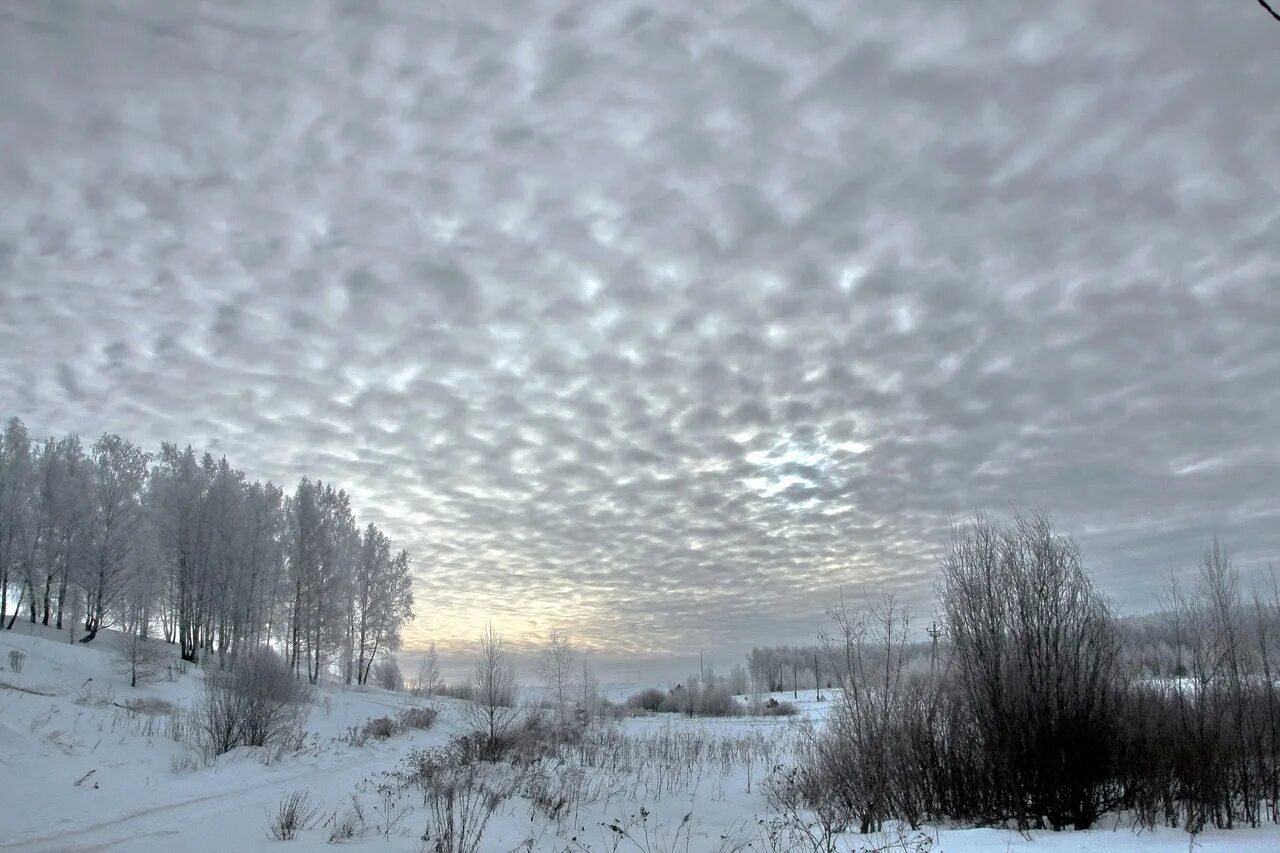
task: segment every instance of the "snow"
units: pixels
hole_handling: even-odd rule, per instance
[[[105,631],[89,646],[68,643],[64,633],[27,625],[0,638],[0,849],[31,851],[216,851],[266,849],[328,849],[329,829],[321,825],[305,831],[293,842],[271,841],[265,833],[269,814],[288,793],[305,789],[325,820],[358,798],[366,810],[369,832],[344,844],[359,850],[421,850],[426,816],[419,797],[411,792],[396,805],[382,801],[375,787],[414,748],[444,745],[452,735],[466,731],[465,703],[448,699],[421,700],[377,689],[322,685],[308,720],[305,749],[273,763],[261,750],[241,748],[203,766],[192,750],[169,737],[167,708],[190,708],[204,677],[199,667],[133,690],[113,664],[111,650],[120,638]],[[623,843],[615,849],[717,851],[754,838],[753,850],[762,850],[757,822],[770,816],[760,785],[767,768],[757,759],[724,767],[709,761],[674,774],[640,760],[631,769],[595,770],[559,765],[538,783],[552,789],[576,778],[589,793],[579,809],[552,823],[523,796],[504,802],[487,827],[480,850],[615,850],[611,823],[630,829],[638,844]],[[817,701],[814,691],[776,694],[800,707],[801,718],[688,719],[665,714],[628,718],[616,723],[618,735],[649,743],[705,738],[721,744],[753,738],[760,755],[785,752],[806,721],[819,721],[832,703]],[[1133,832],[1126,821],[1112,819],[1106,828],[1080,833],[1037,833],[1031,838],[995,829],[929,829],[933,851],[1128,851],[1146,853],[1189,850],[1190,839],[1183,831]],[[441,712],[437,726],[355,746],[340,739],[350,728],[417,704],[431,704]],[[1280,849],[1280,829],[1271,827],[1206,833],[1194,840],[1196,851],[1259,851]],[[874,837],[843,836],[840,850],[859,850],[893,841],[892,833]],[[401,815],[387,838],[377,829],[389,809]],[[8,666],[11,648],[27,655],[20,674]]]

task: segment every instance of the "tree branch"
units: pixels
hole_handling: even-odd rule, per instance
[[[1269,4],[1266,0],[1258,0],[1259,4],[1274,18],[1278,21],[1280,21],[1280,13],[1277,13]]]

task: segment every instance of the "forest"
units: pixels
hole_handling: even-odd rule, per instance
[[[86,448],[77,435],[34,440],[20,419],[12,418],[0,438],[0,608],[10,629],[18,618],[83,632],[79,642],[92,643],[101,628],[112,626],[142,641],[156,633],[179,648],[181,660],[231,666],[240,654],[267,645],[281,652],[293,674],[315,685],[327,673],[348,683],[365,684],[378,664],[401,646],[401,627],[413,616],[411,561],[375,524],[358,525],[348,494],[333,484],[303,478],[289,494],[273,482],[250,481],[224,458],[167,442],[152,453],[115,434],[104,434]],[[132,643],[140,655],[148,644]]]

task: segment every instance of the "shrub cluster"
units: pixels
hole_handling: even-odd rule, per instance
[[[853,825],[865,833],[891,819],[916,827],[928,819],[1033,828],[1089,828],[1105,813],[1125,809],[1143,826],[1224,827],[1280,818],[1280,693],[1273,673],[1280,651],[1269,629],[1280,616],[1280,594],[1246,607],[1226,556],[1215,546],[1203,560],[1200,587],[1192,596],[1176,595],[1166,618],[1173,626],[1181,680],[1143,680],[1123,659],[1117,620],[1084,573],[1075,543],[1056,534],[1044,516],[1019,517],[1007,528],[981,519],[959,532],[941,568],[947,646],[939,648],[927,674],[906,667],[908,623],[891,599],[862,618],[837,610],[833,652],[844,655],[850,675],[824,729],[806,745],[797,770],[775,781],[778,802],[802,801],[835,833]]]
[[[743,714],[744,709],[726,684],[714,681],[704,685],[695,678],[666,691],[655,688],[644,689],[628,698],[627,706],[633,710],[652,712],[678,713],[690,716],[721,717]]]
[[[268,816],[267,836],[274,840],[294,840],[299,832],[308,830],[314,827],[319,819],[320,807],[311,802],[308,791],[296,791],[282,797],[275,814]]]
[[[796,716],[800,711],[795,704],[789,701],[781,701],[771,697],[764,701],[751,707],[751,713],[763,716]]]
[[[311,688],[296,679],[282,659],[268,648],[263,648],[250,655],[243,656],[230,671],[208,671],[193,716],[193,721],[207,754],[211,757],[222,754],[240,746],[250,746],[283,749],[299,742],[307,715],[311,697]]]
[[[438,717],[438,711],[431,707],[415,707],[400,711],[394,718],[386,716],[366,720],[363,725],[350,727],[346,735],[342,740],[354,746],[364,746],[369,739],[385,740],[411,729],[427,730],[433,727]]]
[[[447,682],[441,682],[434,687],[434,695],[466,701],[472,701],[475,695],[475,691],[473,686],[470,682],[464,681],[451,683]]]

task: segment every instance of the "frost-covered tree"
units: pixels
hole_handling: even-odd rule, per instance
[[[161,554],[167,569],[167,607],[171,615],[170,628],[179,645],[182,659],[196,662],[199,653],[203,620],[200,610],[205,571],[203,531],[205,521],[203,507],[208,478],[190,446],[181,451],[175,444],[162,444],[159,465],[152,476],[151,506],[156,525]]]
[[[82,615],[88,643],[106,625],[118,625],[130,636],[145,641],[155,628],[187,661],[216,660],[219,668],[234,668],[238,657],[266,645],[278,648],[295,676],[315,683],[329,669],[345,670],[347,679],[368,680],[375,660],[399,649],[402,625],[413,616],[410,558],[371,524],[360,534],[346,493],[332,485],[303,479],[289,498],[274,483],[250,482],[226,460],[166,442],[153,457],[120,436],[105,434],[86,452],[75,435],[33,443],[21,421],[14,418],[0,435],[0,613],[9,612],[8,627],[24,604],[31,620],[61,626],[73,603]]]
[[[9,421],[0,440],[0,622],[9,610],[11,586],[18,588],[8,627],[12,625],[22,604],[24,570],[31,552],[32,524],[32,492],[34,481],[30,437],[22,421],[15,417]]]
[[[542,652],[540,663],[540,672],[549,695],[555,701],[557,722],[565,723],[568,703],[573,699],[576,687],[574,682],[576,674],[576,650],[568,634],[563,628],[555,627],[549,633],[547,643]]]
[[[367,681],[374,661],[379,654],[397,651],[401,644],[400,627],[413,616],[413,600],[408,554],[403,551],[393,557],[390,540],[374,525],[370,523],[364,531],[352,586],[353,641],[356,659],[356,681],[361,684]]]
[[[81,642],[90,642],[108,621],[120,595],[126,587],[126,575],[131,567],[130,555],[138,544],[144,516],[143,493],[148,473],[149,455],[118,435],[105,434],[91,448],[92,471],[89,507],[91,514],[86,558],[77,579],[84,591],[86,633]]]
[[[32,620],[49,626],[51,619],[57,628],[62,628],[64,606],[68,601],[67,592],[74,571],[83,564],[88,548],[91,530],[89,500],[90,469],[78,437],[71,435],[58,440],[50,439],[45,442],[38,457],[33,558],[28,563],[25,581],[31,593],[29,606]]]
[[[439,660],[435,642],[433,640],[421,660],[412,693],[416,697],[431,697],[441,678]]]

